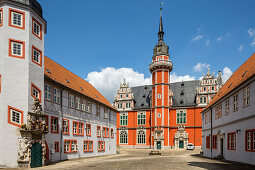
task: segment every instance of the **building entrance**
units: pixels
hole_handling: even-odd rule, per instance
[[[157,143],[157,149],[160,150],[161,150],[161,142],[159,140]]]
[[[41,167],[42,165],[42,147],[40,143],[37,142],[33,144],[31,150],[31,168],[37,167]]]
[[[183,141],[179,141],[179,148],[184,148]]]

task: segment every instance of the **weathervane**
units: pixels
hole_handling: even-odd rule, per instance
[[[160,4],[160,16],[162,16],[162,8],[164,4],[162,1]]]

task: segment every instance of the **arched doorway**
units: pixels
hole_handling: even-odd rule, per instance
[[[179,141],[179,148],[184,148],[183,141]]]
[[[38,167],[42,166],[42,147],[40,143],[37,142],[33,144],[31,150],[31,168]]]
[[[161,142],[159,141],[157,141],[157,149],[160,150],[161,150]]]

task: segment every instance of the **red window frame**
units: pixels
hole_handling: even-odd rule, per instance
[[[36,47],[32,45],[32,54],[31,52],[32,56],[31,59],[32,57],[32,62],[41,67],[42,67],[42,51],[37,48]],[[40,54],[39,58],[40,56],[39,60],[39,63],[37,63],[34,59],[33,55],[34,55],[33,51],[34,49],[38,51]]]
[[[33,17],[32,18],[32,32],[35,36],[41,40],[42,40],[42,24],[37,20]],[[38,36],[34,31],[34,27],[33,23],[36,22],[39,26],[40,24],[40,35]]]
[[[50,121],[51,125],[51,133],[55,133],[58,134],[59,132],[59,118],[54,116],[51,116],[51,123]],[[57,127],[57,131],[53,131],[52,128],[52,121],[53,119],[57,119],[58,120],[57,123],[58,121]]]
[[[9,8],[9,26],[12,27],[20,29],[25,30],[25,12],[20,11],[15,9]],[[12,12],[18,13],[22,15],[23,25],[19,27],[20,26],[12,25],[11,19],[12,21]]]
[[[11,106],[8,106],[8,123],[15,126],[20,127],[21,127],[21,126],[23,123],[23,114],[24,112],[18,109]],[[12,122],[11,119],[11,110],[10,112],[11,109],[17,111],[21,113],[20,120],[20,124]]]
[[[91,124],[86,124],[86,136],[91,136]],[[89,134],[88,132],[87,128],[88,130],[88,126],[90,130],[89,129]]]
[[[68,139],[64,140],[64,153],[76,153],[78,149],[77,148],[77,140],[73,140]],[[76,143],[76,151],[71,151],[72,142],[75,141]],[[69,140],[69,151],[67,151],[69,152],[65,151],[65,142],[68,142]]]
[[[63,122],[66,121],[67,121],[68,127],[68,132],[64,132],[64,128],[62,127],[62,129],[63,134],[67,135],[71,134],[70,133],[69,120],[67,119],[63,119],[62,124],[62,126],[63,126]]]
[[[227,134],[228,135],[227,138],[228,139],[227,142],[228,142],[227,145],[227,149],[230,150],[236,150],[236,132],[232,132]],[[233,148],[233,136],[235,136],[235,145]],[[231,145],[229,145],[229,140],[231,140]],[[231,136],[231,139],[228,137]]]
[[[41,103],[41,90],[35,85],[31,82],[31,95],[35,100],[36,98],[33,94],[33,88],[34,88],[39,91],[39,99]]]
[[[101,135],[102,132],[101,131],[101,126],[97,126],[97,137],[101,137],[102,133]],[[98,129],[99,127],[100,135],[98,135],[98,134]]]
[[[210,140],[210,136],[206,136],[206,148],[209,149],[210,149],[210,142],[211,144]]]
[[[93,140],[84,140],[83,145],[83,151],[86,152],[93,152],[93,144]],[[87,150],[84,150],[84,145],[86,141],[87,143]],[[90,151],[89,148],[89,143],[92,142],[92,149]]]
[[[250,130],[246,130],[245,133],[245,151],[250,152],[255,152],[255,146],[254,148],[255,143],[255,139],[254,132],[255,134],[255,129],[248,129]],[[251,149],[249,151],[248,149],[247,140],[248,132],[252,133],[251,134],[251,147],[250,145]]]
[[[1,21],[0,26],[4,25],[3,24],[3,8],[0,8],[1,17]]]
[[[114,132],[112,128],[111,129],[111,138],[114,138]]]
[[[104,131],[103,137],[108,138],[109,138],[109,128],[105,127],[103,127]],[[108,136],[106,132],[108,131]]]
[[[212,149],[217,149],[217,135],[213,135],[212,138]]]
[[[74,123],[77,123],[77,133],[74,133],[74,131],[73,131],[73,135],[79,135],[79,136],[84,136],[84,123],[81,122],[78,122],[78,121],[73,121],[73,126],[72,127],[74,128]],[[82,133],[79,133],[79,125],[82,124]],[[74,129],[73,129],[74,130]]]
[[[98,141],[98,146],[100,146],[98,149],[98,151],[105,151],[105,141]],[[104,149],[101,148],[103,142],[104,146]]]
[[[25,59],[25,42],[23,41],[13,39],[9,39],[9,56],[12,57],[23,59]],[[14,42],[21,43],[22,45],[22,56],[14,55],[12,54],[12,50],[11,46],[12,48],[11,43]]]
[[[55,141],[57,142],[54,142],[54,148],[55,152],[59,152],[59,142]]]

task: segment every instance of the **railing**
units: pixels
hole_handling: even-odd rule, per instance
[[[171,70],[173,65],[172,62],[169,60],[155,60],[157,61],[153,61],[149,66],[149,68],[150,70],[154,68],[155,67],[162,66],[169,67]]]

